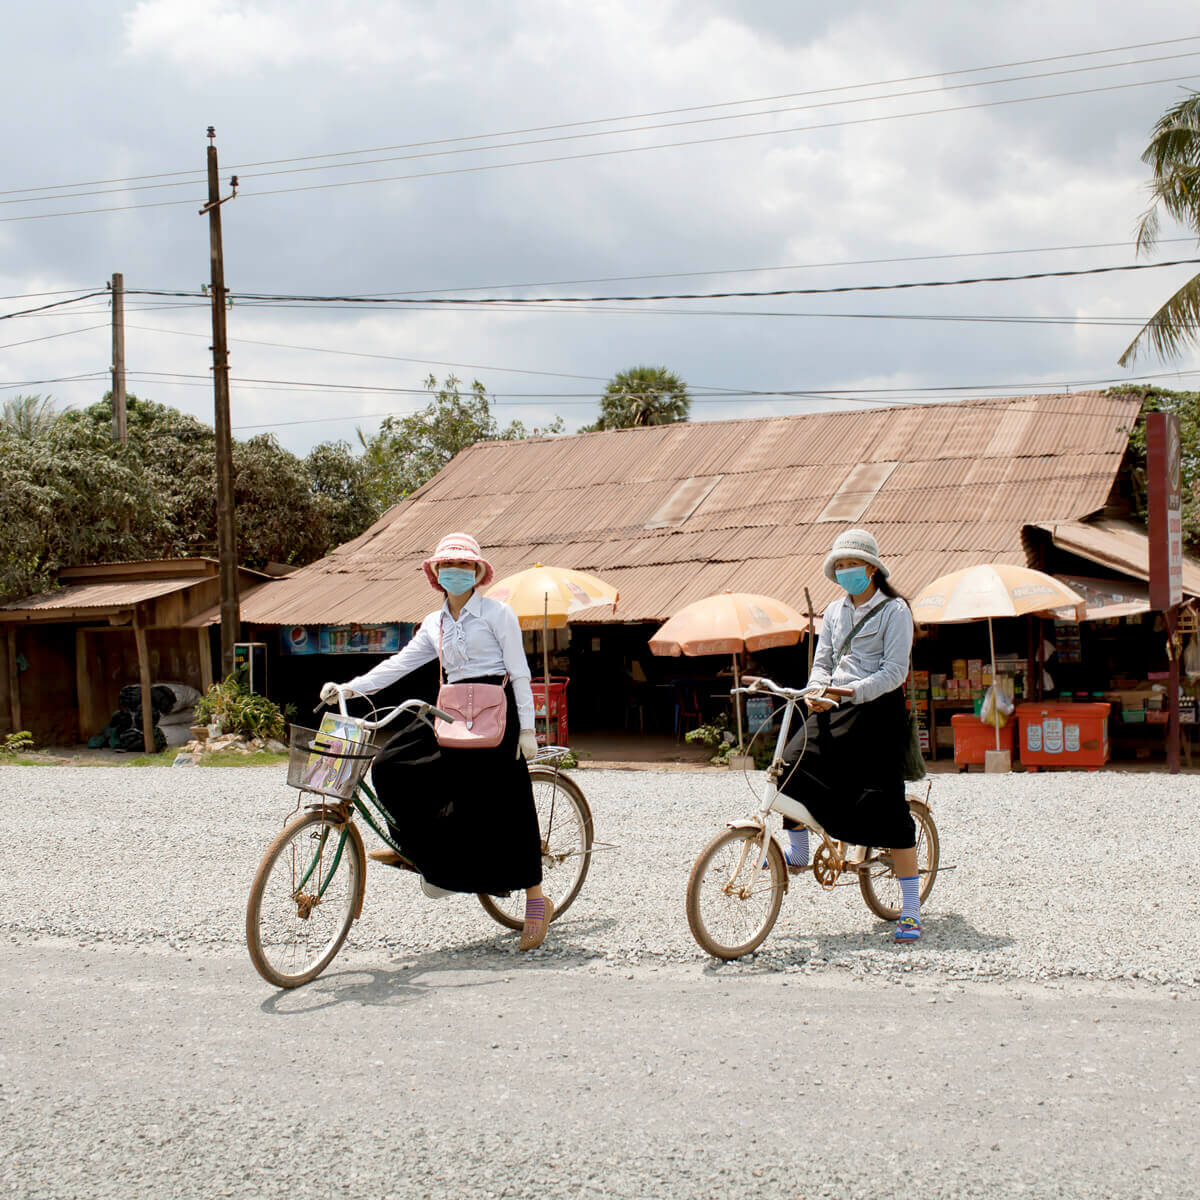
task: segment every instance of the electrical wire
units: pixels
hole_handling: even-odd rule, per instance
[[[608,137],[764,117],[843,106],[876,103],[905,98],[948,93],[973,88],[988,87],[1195,57],[1200,50],[1191,50],[1177,54],[1085,66],[1054,71],[882,94],[681,120],[619,129],[592,131],[479,146],[459,147],[372,158],[358,158],[351,161],[300,167],[289,167],[257,172],[238,168],[243,186],[246,180],[379,165],[386,163],[454,156]],[[65,191],[53,196],[31,196],[0,201],[0,206],[6,206],[144,191],[195,186],[196,180],[188,180],[81,191]]]
[[[226,169],[240,172],[263,166],[274,166],[297,162],[308,162],[324,158],[340,158],[422,147],[554,131],[598,124],[610,124],[748,104],[769,103],[774,101],[908,83],[1009,69],[1185,43],[1200,40],[1200,34],[1052,56],[1012,61],[980,67],[965,68],[789,93],[646,112],[615,117],[600,118],[410,143],[381,146],[236,164]],[[191,169],[101,180],[88,180],[69,184],[0,190],[0,196],[32,192],[63,191],[83,187],[94,187],[189,175],[199,182],[204,178],[205,171]],[[980,86],[995,81],[981,80]],[[1110,66],[1128,64],[1104,64]]]
[[[1065,278],[1147,270],[1200,264],[1200,258],[1188,258],[1154,263],[1141,263],[946,280],[906,281],[896,283],[840,285],[831,287],[639,295],[609,295],[582,297],[426,297],[420,298],[335,295],[294,295],[226,291],[227,298],[240,304],[291,303],[344,304],[406,307],[413,304],[465,307],[506,305],[510,306],[650,302],[674,300],[748,298],[892,291],[961,286],[985,283],[1020,282],[1051,278]],[[168,290],[126,289],[125,295],[164,297],[192,297],[194,293]]]
[[[582,153],[444,169],[400,175],[240,192],[239,197],[249,198],[476,173],[522,166],[542,165],[737,141],[793,133],[813,132],[958,112],[972,111],[1111,92],[1195,79],[1196,72],[1185,75],[1032,96],[979,102],[936,109],[891,114],[693,139],[592,151]],[[94,208],[0,217],[0,223],[5,223],[195,204],[198,199],[187,200],[157,201]]]

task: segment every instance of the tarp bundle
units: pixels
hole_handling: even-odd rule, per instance
[[[88,748],[104,748],[137,753],[144,751],[145,743],[142,721],[142,695],[140,685],[132,684],[122,687],[118,697],[118,707],[102,731],[88,740]],[[177,711],[189,713],[199,696],[198,690],[189,686],[175,683],[160,683],[151,685],[150,692],[152,724],[155,751],[166,749],[167,737],[159,727],[160,720]]]

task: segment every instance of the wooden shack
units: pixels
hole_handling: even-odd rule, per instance
[[[0,734],[28,729],[38,746],[78,744],[101,730],[116,707],[121,688],[130,683],[142,685],[144,710],[149,711],[149,687],[156,682],[182,682],[203,691],[212,685],[220,657],[211,635],[219,596],[218,563],[209,557],[101,564],[60,570],[56,590],[0,605]],[[240,593],[247,596],[268,576],[239,568]],[[148,750],[153,746],[150,720],[144,720]]]

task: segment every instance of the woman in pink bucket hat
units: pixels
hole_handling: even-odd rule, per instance
[[[374,761],[371,778],[388,817],[394,839],[405,851],[404,858],[389,850],[372,851],[369,857],[396,867],[416,866],[427,894],[438,897],[453,892],[503,894],[525,890],[526,908],[520,948],[529,950],[541,944],[553,915],[552,903],[542,892],[541,836],[526,761],[536,754],[533,698],[519,621],[512,607],[481,594],[495,574],[474,536],[460,532],[446,535],[422,566],[430,585],[443,596],[443,604],[424,619],[411,640],[397,653],[341,687],[361,697],[377,691],[438,659],[449,683],[503,684],[507,705],[504,736],[494,748],[439,746],[429,725],[414,719],[390,740]],[[337,685],[326,683],[321,690],[322,700],[336,701]]]

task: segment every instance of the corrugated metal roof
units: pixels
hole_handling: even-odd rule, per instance
[[[1055,545],[1068,552],[1143,580],[1149,580],[1149,540],[1145,529],[1130,522],[1107,519],[1089,523],[1069,522],[1030,522],[1036,527],[1047,531]],[[1200,562],[1185,553],[1182,566],[1184,591],[1193,596],[1200,596]]]
[[[1090,392],[663,426],[506,443],[480,443],[459,454],[435,479],[391,510],[367,533],[293,575],[266,585],[243,603],[243,620],[267,624],[420,620],[434,601],[419,565],[446,532],[462,528],[478,536],[499,577],[539,562],[595,571],[621,589],[616,621],[661,620],[692,600],[720,590],[761,591],[801,604],[805,584],[821,607],[834,593],[819,566],[843,523],[816,520],[844,481],[864,480],[879,487],[856,522],[873,530],[902,590],[914,591],[936,575],[981,561],[1025,562],[1020,527],[1033,521],[1077,522],[1105,506],[1140,402],[1132,397]],[[689,479],[717,481],[694,509],[671,528],[646,528]]]
[[[161,579],[69,585],[56,591],[1,605],[0,612],[36,613],[70,609],[104,609],[129,607],[141,602],[194,586],[205,580],[205,576],[193,576],[185,578]]]

